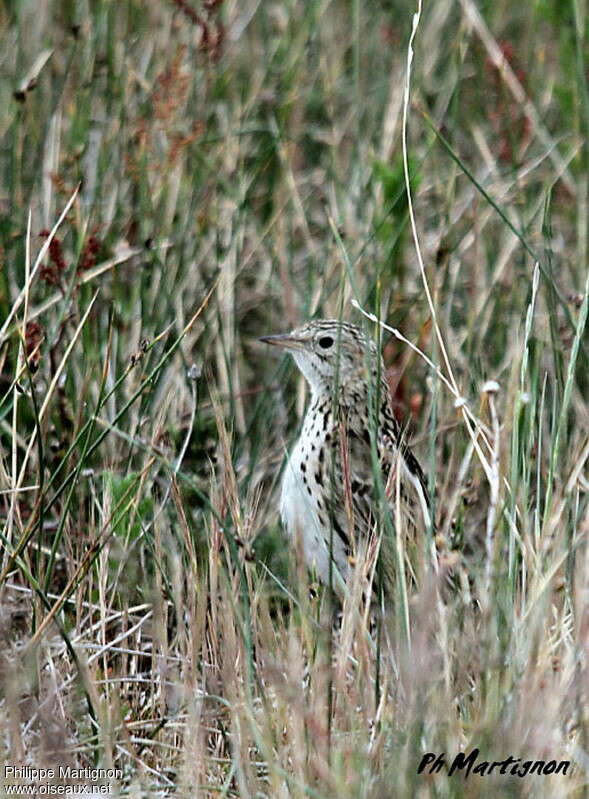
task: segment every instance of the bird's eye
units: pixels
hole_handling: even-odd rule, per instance
[[[333,344],[333,338],[330,336],[324,336],[319,339],[319,344],[323,349],[327,349],[331,347]]]

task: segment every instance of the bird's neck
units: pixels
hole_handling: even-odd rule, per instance
[[[369,399],[366,385],[361,383],[354,383],[349,382],[340,384],[335,392],[333,386],[311,386],[309,408],[325,407],[346,409],[367,404]]]
[[[375,408],[382,408],[383,404],[390,401],[389,389],[383,378],[377,392],[376,381],[371,386],[364,380],[350,380],[342,382],[334,392],[334,385],[322,384],[310,384],[310,400],[308,406],[308,411],[319,408],[336,408],[338,412],[342,411],[346,412],[353,411],[357,412],[366,411],[371,407]]]

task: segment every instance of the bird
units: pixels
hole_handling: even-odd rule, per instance
[[[405,439],[402,429],[393,412],[383,361],[373,340],[354,324],[334,319],[319,319],[308,322],[289,333],[264,336],[261,341],[289,352],[309,385],[310,397],[299,437],[288,457],[281,483],[280,514],[289,539],[301,549],[307,566],[322,583],[340,587],[345,586],[353,567],[373,536],[380,533],[379,559],[385,594],[392,594],[395,577],[395,534],[400,523],[406,531],[426,531],[431,523],[430,499],[425,475]],[[384,522],[384,506],[389,510],[389,525]]]

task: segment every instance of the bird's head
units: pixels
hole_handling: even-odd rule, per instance
[[[350,388],[357,382],[365,385],[369,375],[375,375],[378,363],[378,354],[375,344],[357,326],[336,320],[314,320],[289,333],[262,337],[261,341],[288,350],[293,356],[298,367],[310,385],[313,392],[331,390],[336,379],[342,388]]]

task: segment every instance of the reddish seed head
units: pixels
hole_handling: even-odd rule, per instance
[[[59,285],[59,280],[61,273],[65,271],[67,265],[63,256],[62,247],[62,243],[60,239],[54,236],[49,245],[49,263],[42,266],[40,270],[40,274],[42,279],[54,285]],[[43,238],[48,238],[51,232],[44,228],[38,235]]]

